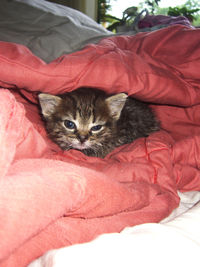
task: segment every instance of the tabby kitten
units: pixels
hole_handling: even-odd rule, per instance
[[[57,144],[64,150],[74,149],[82,151],[85,154],[89,156],[94,156],[103,158],[116,147],[120,146],[124,144],[130,143],[137,138],[147,136],[151,133],[159,130],[159,124],[151,110],[146,103],[137,100],[128,96],[124,93],[120,93],[112,96],[106,95],[106,93],[98,89],[82,87],[71,92],[56,96],[48,94],[40,93],[39,98],[42,114],[46,122],[46,127],[50,137]]]

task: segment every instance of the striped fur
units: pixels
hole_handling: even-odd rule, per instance
[[[150,108],[144,103],[129,97],[123,93],[111,96],[106,95],[103,91],[92,88],[80,88],[69,93],[57,96],[42,93],[39,95],[39,99],[43,116],[46,122],[46,127],[51,139],[60,146],[63,150],[76,149],[81,151],[89,156],[104,157],[116,147],[130,142],[139,137],[148,136],[150,133],[159,129],[158,123]]]

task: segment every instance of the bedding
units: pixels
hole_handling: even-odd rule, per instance
[[[197,191],[197,197],[192,205],[200,200],[199,192],[200,186],[199,158],[200,124],[199,112],[200,108],[199,61],[200,48],[199,44],[200,30],[189,26],[175,25],[155,31],[139,33],[135,35],[109,36],[96,43],[92,43],[77,51],[63,55],[46,62],[33,51],[19,42],[0,41],[0,126],[0,217],[0,267],[23,267],[49,250],[91,241],[101,234],[119,232],[125,228],[134,226],[149,223],[157,223],[167,218],[176,210],[180,202],[180,193]],[[64,152],[49,140],[41,119],[37,96],[38,92],[57,94],[71,91],[81,86],[98,87],[109,93],[125,92],[139,99],[149,102],[160,120],[162,129],[146,138],[141,138],[130,144],[117,148],[104,159],[89,157],[78,151],[72,150]]]
[[[199,266],[199,256],[200,234],[199,230],[200,216],[200,203],[199,203],[188,211],[172,221],[162,224],[148,223],[124,229],[121,233],[104,234],[93,241],[88,243],[75,245],[60,249],[51,251],[47,253],[41,258],[29,265],[29,267],[64,267],[66,266],[77,267],[81,265],[90,267],[97,266],[103,266],[107,267],[114,266],[118,267],[123,266],[129,267],[136,266],[151,266],[160,267],[161,265],[165,267],[172,266]]]
[[[42,0],[0,0],[0,15],[0,40],[2,41],[13,42],[25,45],[36,55],[44,60],[44,61],[49,62],[61,55],[77,50],[83,47],[85,44],[97,41],[103,37],[108,36],[112,34],[87,16],[80,12],[71,8],[52,3]]]

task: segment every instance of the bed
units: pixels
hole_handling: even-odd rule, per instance
[[[2,0],[0,4],[0,68],[0,202],[0,267],[29,267],[96,266],[144,266],[148,265],[161,266],[175,265],[180,266],[198,266],[198,257],[200,249],[200,233],[199,229],[200,217],[200,116],[200,79],[199,70],[200,66],[199,49],[200,30],[186,23],[170,23],[157,30],[125,33],[114,35],[83,14],[70,8],[40,0],[27,1],[23,0]],[[141,138],[130,144],[117,148],[103,159],[87,156],[76,150],[62,151],[48,137],[41,117],[37,96],[39,92],[57,94],[71,91],[81,86],[96,87],[111,93],[123,92],[149,103],[161,122],[161,130],[145,138]]]

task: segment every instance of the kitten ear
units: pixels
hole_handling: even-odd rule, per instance
[[[121,94],[114,95],[107,98],[106,101],[108,107],[110,111],[112,117],[116,119],[119,119],[120,115],[125,103],[128,96],[124,93],[119,93]]]
[[[42,93],[41,92],[38,96],[42,112],[42,115],[43,113],[44,117],[47,117],[51,115],[53,114],[51,113],[54,113],[56,108],[60,103],[63,100],[60,97],[48,94]]]

